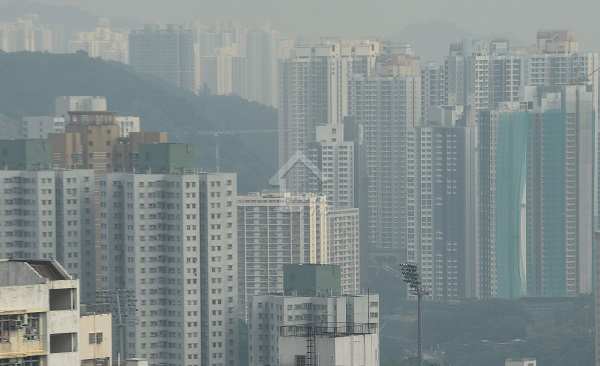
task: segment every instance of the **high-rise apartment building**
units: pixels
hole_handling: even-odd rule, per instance
[[[70,119],[66,126],[65,135],[72,135],[79,136],[81,150],[80,154],[68,156],[64,149],[68,149],[70,144],[53,144],[52,149],[54,157],[63,160],[57,162],[63,164],[68,168],[72,167],[92,169],[99,175],[112,171],[112,152],[120,136],[120,127],[115,121],[115,115],[111,112],[69,112]],[[57,135],[50,135],[54,137]]]
[[[446,105],[465,105],[469,104],[469,96],[471,92],[471,65],[470,52],[467,41],[454,43],[449,46],[449,54],[445,59],[444,63],[445,89],[445,93],[444,100]]]
[[[342,275],[342,291],[346,294],[357,294],[360,289],[360,237],[358,208],[336,208],[329,205],[326,196],[313,193],[296,194],[292,193],[264,193],[239,196],[238,203],[239,282],[240,299],[245,308],[252,296],[274,293],[281,293],[283,289],[283,266],[290,263],[303,264],[334,264],[340,267]]]
[[[129,35],[129,61],[135,70],[141,73],[156,76],[174,85],[194,92],[195,83],[193,34],[192,30],[180,26],[170,25],[163,27],[156,25],[147,25],[142,29],[131,31]]]
[[[198,90],[201,92],[206,91],[216,95],[236,95],[246,99],[247,95],[247,76],[248,78],[246,58],[241,53],[239,45],[216,49],[212,55],[199,57],[197,64],[200,70],[197,74],[200,78],[198,82]]]
[[[65,119],[61,117],[47,116],[31,116],[29,117],[23,117],[23,119],[20,130],[20,137],[24,139],[46,139],[50,133],[63,133],[65,130]]]
[[[51,155],[51,146],[43,139],[15,139],[13,140],[0,140],[0,167],[6,170],[36,170],[49,169],[51,166],[50,153]]]
[[[2,243],[0,247],[0,258],[29,259],[55,259],[57,250],[56,233],[57,229],[56,212],[56,190],[55,172],[43,170],[35,171],[21,171],[1,170],[0,192],[4,208],[0,214],[2,223],[1,228]]]
[[[595,96],[592,85],[571,85],[559,87],[532,87],[527,90],[527,100],[533,105],[531,130],[529,134],[527,181],[527,288],[529,296],[573,296],[592,292],[592,236],[593,230],[592,205],[593,187]]]
[[[526,284],[526,201],[528,135],[531,124],[531,117],[527,110],[523,110],[517,105],[510,104],[501,106],[498,110],[480,112],[479,118],[479,227],[478,286],[479,296],[483,298],[497,297],[508,298],[516,298],[525,294]]]
[[[480,42],[474,49],[470,60],[472,83],[472,95],[471,104],[475,112],[483,110],[494,109],[499,103],[508,102],[518,102],[525,82],[525,57],[512,53],[509,44],[507,40],[494,40],[489,42]]]
[[[361,273],[367,273],[366,266],[373,270],[379,269],[384,265],[394,266],[406,260],[406,217],[407,129],[419,125],[421,121],[421,94],[420,83],[421,79],[419,75],[382,75],[371,77],[354,77],[350,83],[350,114],[353,122],[362,132],[362,137],[359,141],[359,180],[361,185],[360,202],[362,243],[369,246],[361,251],[365,256]]]
[[[94,300],[95,278],[95,255],[93,195],[94,187],[94,173],[89,170],[68,170],[60,171],[38,170],[5,170],[0,172],[1,186],[0,198],[6,207],[0,214],[3,242],[0,246],[0,258],[33,259],[57,259],[73,278],[80,279],[82,286],[81,301],[86,304]]]
[[[201,188],[200,193],[200,227],[202,239],[201,245],[202,323],[202,346],[203,360],[202,365],[217,366],[239,366],[239,332],[241,313],[239,305],[238,262],[237,182],[237,175],[229,173],[202,173],[200,177]]]
[[[101,233],[99,247],[103,250],[100,254],[102,261],[98,273],[100,291],[111,292],[124,291],[135,304],[136,312],[129,315],[122,353],[127,357],[141,357],[149,360],[150,365],[170,364],[175,365],[237,365],[237,321],[238,317],[237,280],[236,212],[235,208],[236,194],[235,176],[231,174],[154,174],[109,173],[100,183],[101,205]]]
[[[307,186],[308,192],[320,192],[326,196],[329,204],[333,207],[340,208],[349,208],[356,207],[355,176],[355,144],[351,141],[345,141],[344,134],[344,125],[340,124],[336,126],[321,126],[317,127],[316,138],[316,142],[312,143],[307,147],[306,156],[309,160],[318,170],[318,175],[317,179],[309,180]]]
[[[444,301],[455,300],[476,296],[475,278],[477,274],[476,267],[476,222],[474,216],[476,209],[476,131],[474,127],[467,125],[466,114],[454,107],[445,107],[441,119],[423,126],[408,129],[407,168],[407,261],[418,264],[422,282],[433,299]]]
[[[95,202],[96,180],[93,170],[60,170],[56,171],[55,199],[56,205],[55,213],[57,249],[56,258],[73,277],[80,280],[80,294],[81,302],[85,304],[91,304],[95,301],[96,279],[96,220],[96,209]]]
[[[240,299],[244,307],[252,296],[283,292],[283,265],[293,263],[328,264],[328,236],[327,201],[324,196],[312,193],[301,194],[283,193],[264,193],[238,196],[238,219],[239,271]]]
[[[249,100],[274,107],[278,106],[278,36],[276,32],[270,29],[254,29],[247,32],[246,40],[247,97]]]
[[[422,107],[421,116],[424,123],[428,122],[433,116],[430,114],[435,113],[436,108],[446,105],[446,89],[445,82],[446,82],[444,66],[434,63],[427,63],[421,70],[421,83],[422,99],[421,97]]]
[[[8,23],[0,23],[0,50],[7,52],[21,52],[25,51],[34,52],[56,52],[60,50],[60,45],[57,38],[57,34],[48,26],[40,23],[38,14],[30,14],[25,16],[17,18],[14,22]]]
[[[328,251],[329,263],[335,264],[340,268],[342,293],[348,295],[359,294],[361,289],[360,246],[360,217],[358,208],[332,208],[328,209]]]
[[[77,32],[69,42],[69,48],[70,52],[84,51],[91,57],[95,58],[97,57],[106,60],[119,62],[124,64],[128,63],[128,37],[126,33],[116,31],[112,29],[109,19],[100,19],[95,30],[88,32]]]
[[[279,166],[283,166],[299,154],[306,154],[307,147],[317,140],[317,127],[324,126],[336,127],[343,123],[343,118],[348,115],[349,98],[348,93],[349,80],[356,74],[367,76],[374,70],[376,58],[380,51],[378,42],[366,41],[332,42],[315,45],[303,45],[295,47],[291,52],[291,57],[282,61],[279,76],[280,81],[279,88],[280,95],[279,112]],[[302,169],[295,169],[289,173],[287,191],[309,192],[307,172]]]

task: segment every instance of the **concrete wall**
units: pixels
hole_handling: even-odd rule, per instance
[[[27,312],[46,312],[49,308],[49,298],[47,289],[45,285],[34,285],[30,286],[0,287],[0,307],[3,313],[12,312],[24,313]]]
[[[331,338],[327,337],[318,337],[316,340],[316,346],[314,350],[320,366],[379,366],[379,351],[377,335],[355,335],[353,336]],[[303,337],[281,337],[279,341],[279,366],[296,366],[295,356],[307,356],[307,339]]]
[[[110,358],[112,355],[112,318],[111,314],[91,314],[93,315],[81,316],[79,324],[79,351],[81,360],[88,360],[98,358]],[[90,344],[89,339],[89,333],[102,333],[102,342],[99,344]]]
[[[77,352],[67,352],[65,353],[58,353],[50,354],[46,357],[48,362],[46,366],[80,366],[79,355]]]

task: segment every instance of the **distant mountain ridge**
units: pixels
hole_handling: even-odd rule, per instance
[[[50,115],[53,111],[55,97],[63,95],[91,95],[106,96],[110,110],[123,115],[139,115],[142,119],[142,128],[151,131],[168,131],[171,141],[193,143],[197,145],[199,167],[208,170],[215,169],[215,136],[197,135],[197,131],[275,129],[277,124],[275,109],[231,96],[196,95],[154,78],[137,74],[127,65],[90,58],[86,54],[8,53],[0,52],[0,113],[12,118],[18,118],[29,115]],[[239,184],[241,192],[265,189],[269,178],[276,170],[277,160],[277,135],[270,133],[260,134],[220,136],[221,171],[235,171],[239,173]]]

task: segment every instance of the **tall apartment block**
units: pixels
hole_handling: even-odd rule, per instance
[[[531,131],[529,137],[527,188],[527,289],[530,296],[574,296],[592,292],[593,202],[593,187],[595,96],[592,85],[571,85],[559,87],[532,87],[527,90],[527,97],[533,106]]]
[[[560,30],[538,31],[537,40],[537,52],[529,56],[527,66],[528,85],[544,87],[583,84],[590,84],[594,100],[593,107],[595,112],[594,121],[596,139],[594,144],[600,147],[600,126],[598,122],[598,115],[600,99],[600,76],[597,71],[600,66],[600,57],[598,53],[584,52],[579,51],[577,42],[571,32]],[[599,228],[600,206],[600,179],[597,175],[594,179],[594,206],[595,228]],[[594,168],[596,173],[600,172],[599,167],[600,149],[596,148],[595,153],[595,164]]]
[[[48,260],[12,260],[2,259],[0,263],[0,327],[0,363],[8,365],[49,366],[80,366],[78,341],[79,333],[79,285],[77,280],[73,280],[58,263]]]
[[[329,263],[339,266],[341,274],[342,293],[347,295],[358,294],[361,289],[360,244],[360,217],[358,208],[332,208],[328,210],[328,251]]]
[[[0,257],[5,258],[28,259],[55,259],[57,250],[56,233],[57,229],[56,212],[56,177],[53,171],[18,171],[2,170],[0,174],[0,191],[4,208],[0,214],[2,224],[1,231]]]
[[[431,114],[435,111],[436,108],[446,105],[446,85],[445,70],[444,66],[436,63],[427,63],[421,70],[421,89],[422,95],[421,99],[422,105],[421,115],[424,123],[428,122],[432,118]]]
[[[2,225],[0,252],[0,258],[35,259],[57,259],[69,273],[85,285],[81,295],[82,302],[89,303],[94,300],[95,256],[93,193],[95,188],[93,170],[72,170],[55,171],[33,170],[0,170],[0,198],[6,207],[0,214]],[[18,166],[30,164],[24,162]],[[0,141],[0,148],[5,144]]]
[[[420,125],[421,119],[421,92],[419,75],[391,75],[367,77],[355,76],[350,83],[350,114],[353,122],[362,132],[359,147],[359,159],[360,203],[362,243],[369,246],[361,251],[364,259],[361,273],[366,273],[368,268],[376,272],[384,265],[394,266],[406,260],[406,193],[406,178],[407,128]]]
[[[516,298],[524,295],[526,286],[525,254],[526,246],[526,193],[528,136],[531,124],[531,115],[518,105],[509,104],[500,106],[498,110],[480,112],[479,117],[479,241],[478,287],[479,296],[483,298],[497,297],[508,298]]]
[[[68,169],[92,169],[99,175],[112,171],[112,156],[113,148],[119,138],[120,128],[115,122],[115,116],[112,112],[100,111],[91,112],[68,112],[69,118],[64,133],[54,134],[49,134],[49,142],[51,146],[53,166],[57,168]]]
[[[96,208],[95,204],[96,180],[93,170],[59,170],[55,172],[56,232],[57,249],[56,258],[73,277],[79,279],[81,287],[80,301],[85,304],[92,304],[95,300],[96,278]]]
[[[320,192],[326,196],[331,207],[340,208],[349,208],[356,207],[355,178],[355,144],[351,141],[345,141],[344,134],[344,124],[336,126],[321,126],[317,127],[316,142],[312,143],[307,147],[306,155],[309,160],[318,170],[318,179],[309,181],[308,188],[308,192]],[[310,182],[316,182],[314,187]]]
[[[476,175],[477,159],[475,146],[477,137],[475,128],[468,126],[465,114],[455,107],[444,107],[443,118],[423,126],[408,129],[407,170],[407,261],[418,264],[423,285],[428,289],[433,299],[444,301],[456,300],[476,296],[476,222],[473,214],[476,212]]]
[[[449,46],[449,53],[444,62],[445,92],[444,99],[446,105],[468,105],[471,92],[471,62],[469,45],[465,41],[454,43]]]
[[[494,40],[490,42],[480,42],[475,48],[471,56],[472,97],[471,104],[475,112],[483,110],[494,109],[499,103],[508,102],[518,102],[525,82],[525,57],[511,52],[510,46],[508,40]]]
[[[283,265],[293,263],[328,263],[328,237],[327,202],[324,196],[312,193],[301,194],[283,193],[259,193],[238,197],[238,205],[239,289],[241,303],[244,307],[252,296],[283,292]]]
[[[206,173],[200,175],[200,204],[201,251],[202,307],[202,339],[203,365],[218,366],[237,366],[239,362],[239,323],[241,316],[241,311],[239,307],[238,262],[238,239],[237,235],[238,223],[236,201],[237,203],[237,174],[223,173]]]
[[[65,120],[63,117],[45,116],[37,116],[33,117],[24,117],[21,126],[20,137],[24,139],[46,139],[50,133],[60,133],[65,131]]]
[[[123,342],[125,349],[121,350],[126,357],[140,357],[148,359],[151,365],[201,365],[205,361],[212,365],[235,365],[237,361],[237,300],[235,216],[236,184],[234,174],[152,174],[110,173],[100,182],[101,198],[101,255],[104,260],[101,282],[105,291],[125,293],[135,304],[136,312],[129,314]],[[115,341],[117,351],[121,343]]]
[[[39,15],[35,14],[29,14],[18,18],[13,22],[0,24],[0,49],[5,52],[21,52],[25,51],[34,52],[65,52],[61,49],[60,38],[57,29],[53,29],[49,26],[41,23]]]
[[[51,151],[51,147],[46,140],[40,139],[15,139],[13,140],[0,140],[0,167],[5,170],[37,170],[50,169],[51,165],[51,161],[50,157]]]
[[[155,76],[182,88],[193,91],[195,83],[193,34],[191,30],[180,26],[170,25],[163,27],[156,25],[147,25],[142,29],[131,31],[129,35],[129,61],[135,70],[141,73]]]
[[[278,37],[276,32],[270,29],[252,29],[247,32],[246,37],[246,60],[247,82],[247,96],[249,100],[257,102],[277,108],[278,102]]]
[[[379,298],[377,294],[370,294],[351,296],[341,296],[339,279],[332,275],[330,266],[313,266],[301,265],[286,267],[286,292],[282,294],[261,295],[252,297],[249,304],[249,362],[251,366],[267,365],[315,364],[332,366],[337,365],[350,365],[357,361],[366,366],[379,366]]]
[[[128,38],[126,33],[116,31],[112,29],[109,19],[100,19],[94,30],[89,32],[79,32],[75,34],[69,42],[69,48],[70,52],[85,51],[90,57],[95,58],[99,57],[103,59],[128,64]]]
[[[322,126],[338,127],[348,113],[348,82],[354,74],[368,75],[374,69],[376,58],[380,51],[378,43],[369,41],[344,43],[334,42],[315,45],[298,46],[292,50],[291,57],[281,62],[279,117],[279,167],[283,166],[299,154],[305,154],[308,146],[317,140],[317,127]],[[307,182],[309,173],[302,169],[295,169],[288,178],[288,191],[301,192],[308,192]]]
[[[354,294],[360,290],[360,264],[358,210],[354,208],[338,209],[330,207],[325,196],[312,193],[301,194],[285,193],[264,193],[240,196],[238,200],[239,283],[240,300],[245,307],[252,296],[283,292],[283,266],[290,263],[333,264],[340,266],[342,273],[343,293]]]

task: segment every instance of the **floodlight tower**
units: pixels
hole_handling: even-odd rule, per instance
[[[409,286],[409,293],[417,297],[417,348],[418,366],[422,366],[422,296],[430,294],[422,285],[417,265],[412,263],[400,263],[400,269],[403,281]]]

